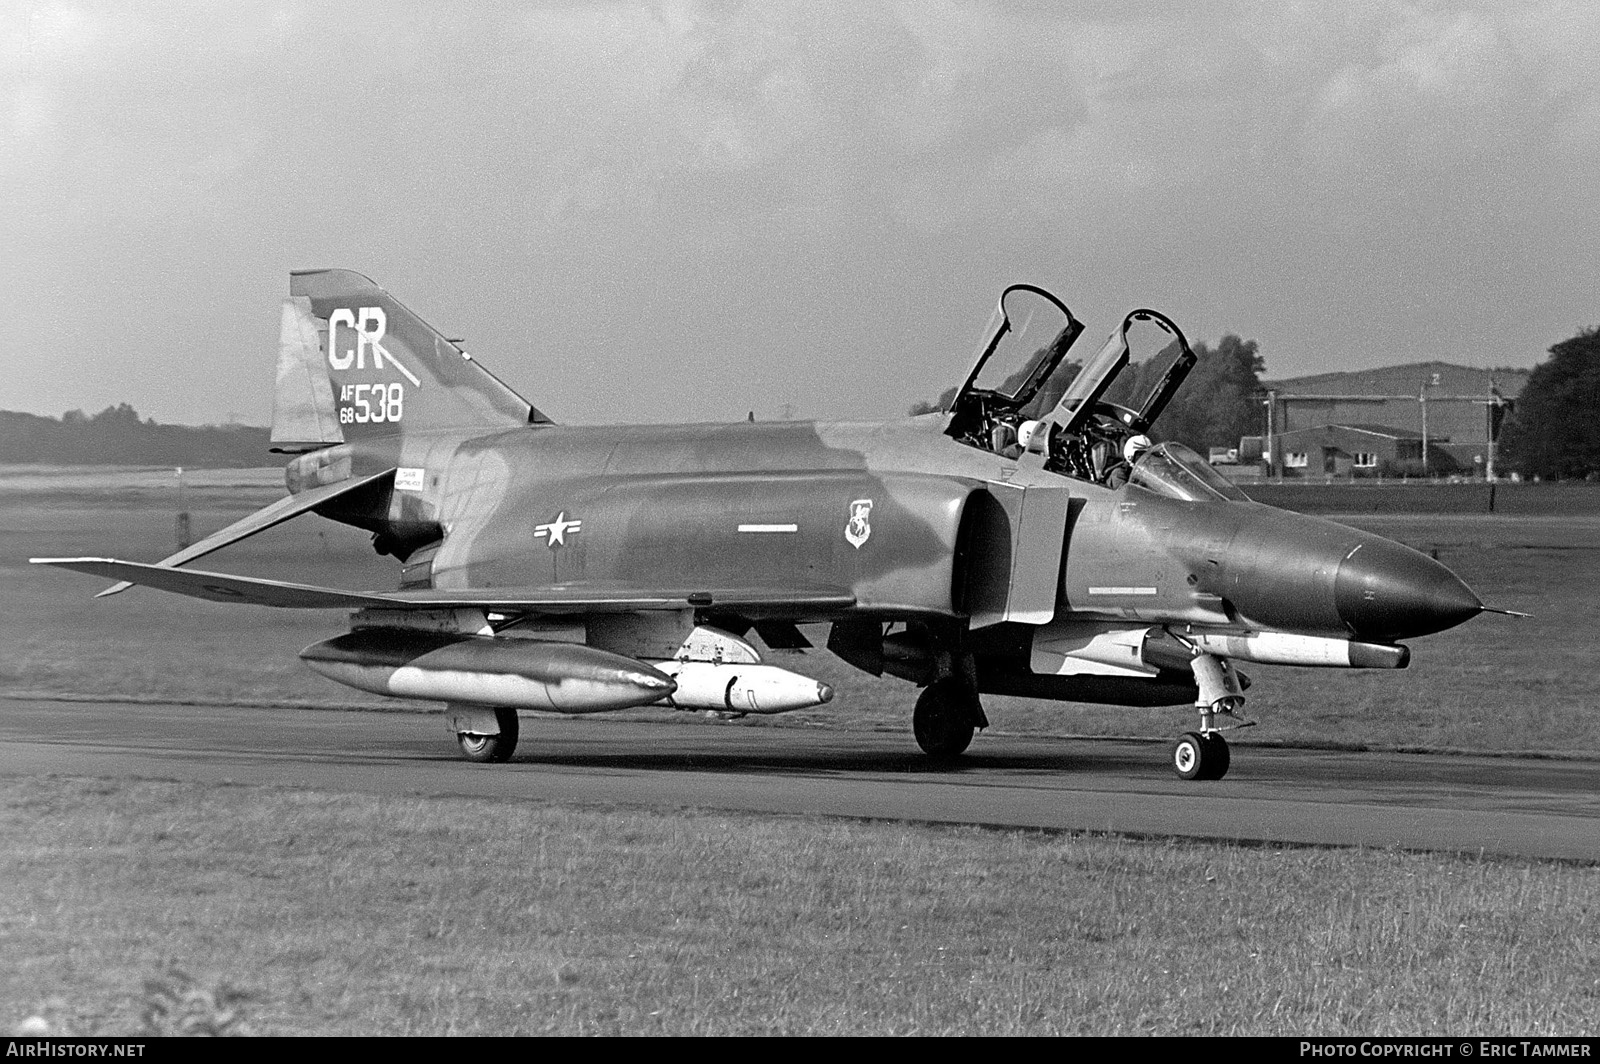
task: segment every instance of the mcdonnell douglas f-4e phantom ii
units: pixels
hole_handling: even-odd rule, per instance
[[[1410,653],[1399,641],[1445,630],[1488,609],[1451,571],[1419,552],[1363,531],[1254,503],[1182,444],[1140,445],[1196,360],[1176,325],[1155,311],[1137,310],[1081,365],[1065,357],[1084,328],[1053,294],[1026,284],[1006,289],[972,371],[942,411],[874,424],[802,422],[566,427],[556,424],[370,280],[347,270],[295,272],[282,311],[273,430],[274,450],[288,454],[287,497],[156,564],[89,558],[35,560],[121,581],[102,595],[138,584],[218,602],[351,610],[351,631],[306,648],[300,656],[317,673],[367,692],[445,702],[448,724],[469,759],[506,761],[519,739],[518,709],[585,713],[648,705],[772,714],[829,702],[831,687],[763,661],[751,631],[770,649],[810,647],[797,624],[829,622],[828,649],[857,668],[921,685],[912,723],[918,745],[935,759],[956,757],[987,722],[979,698],[986,693],[1131,706],[1194,705],[1199,725],[1176,741],[1171,762],[1182,778],[1221,779],[1230,762],[1221,727],[1239,721],[1247,682],[1233,663],[1403,669]],[[187,563],[307,511],[372,532],[374,549],[399,561],[398,589],[359,592],[186,569]]]

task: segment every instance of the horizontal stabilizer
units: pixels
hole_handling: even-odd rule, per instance
[[[159,567],[174,568],[266,530],[311,510],[333,499],[394,475],[394,469],[389,469],[380,473],[313,488],[285,497],[178,552],[156,563]],[[118,593],[137,583],[155,585],[143,580],[124,580],[99,593],[96,597],[104,597]]]
[[[579,614],[694,608],[715,608],[766,615],[806,616],[848,608],[856,602],[848,589],[830,587],[670,589],[627,587],[612,585],[568,585],[524,588],[430,589],[389,592],[360,592],[103,558],[35,558],[31,561],[213,601],[293,608],[479,609],[509,613]]]
[[[135,584],[213,601],[291,608],[351,608],[395,605],[383,596],[277,581],[103,558],[32,558],[31,564],[44,564],[123,581],[123,586]]]

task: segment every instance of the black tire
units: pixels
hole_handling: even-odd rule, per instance
[[[1205,760],[1205,773],[1201,778],[1209,780],[1221,780],[1227,773],[1231,763],[1231,754],[1229,745],[1221,733],[1213,732],[1203,737],[1208,747]]]
[[[1196,732],[1188,732],[1179,738],[1172,749],[1172,762],[1175,771],[1180,778],[1187,780],[1220,780],[1228,771],[1231,759],[1229,746],[1221,734],[1214,732],[1203,735]]]
[[[512,757],[518,742],[520,730],[519,720],[515,709],[497,708],[495,713],[500,732],[496,736],[462,732],[457,734],[458,744],[468,760],[481,763],[504,763]]]
[[[1179,777],[1186,780],[1206,779],[1205,772],[1212,753],[1211,745],[1198,733],[1191,732],[1182,734],[1172,749],[1172,762],[1174,770]]]
[[[981,715],[977,690],[952,676],[930,684],[918,698],[913,717],[913,732],[919,747],[932,758],[943,761],[956,758],[968,748]]]

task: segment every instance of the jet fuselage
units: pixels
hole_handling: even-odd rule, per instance
[[[1384,643],[1443,630],[1479,612],[1479,601],[1449,570],[1419,552],[1348,526],[1251,502],[1173,499],[1132,484],[1115,489],[1036,469],[948,438],[943,414],[879,423],[794,422],[602,427],[534,426],[484,435],[438,432],[349,444],[305,456],[288,469],[292,492],[337,477],[397,466],[402,471],[381,518],[395,529],[412,529],[406,585],[457,589],[605,583],[720,587],[747,580],[849,588],[858,613],[888,617],[965,615],[977,494],[1037,486],[1065,490],[1069,504],[1055,595],[1055,615],[1296,633]]]

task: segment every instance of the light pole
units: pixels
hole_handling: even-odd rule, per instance
[[[1422,473],[1424,480],[1429,477],[1428,443],[1427,392],[1428,383],[1425,379],[1422,383],[1419,393],[1419,404],[1421,416],[1422,446]]]
[[[175,520],[175,535],[178,549],[182,550],[191,544],[191,528],[190,515],[187,511],[184,504],[184,473],[182,467],[176,467],[175,472],[177,483],[177,494],[178,510]]]
[[[1276,405],[1276,391],[1268,390],[1267,397],[1263,402],[1266,407],[1266,426],[1265,445],[1267,472],[1268,480],[1273,477],[1276,469],[1274,439],[1274,409]]]
[[[1488,400],[1485,405],[1486,415],[1486,453],[1485,476],[1491,484],[1497,480],[1496,460],[1497,456],[1498,433],[1503,414],[1503,400],[1492,377],[1490,383]]]

